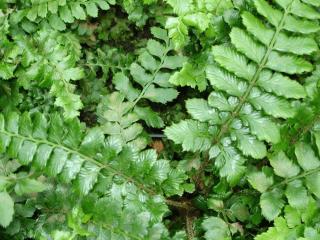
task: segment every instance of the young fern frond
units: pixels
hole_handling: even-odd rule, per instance
[[[185,60],[184,56],[170,56],[169,54],[173,49],[172,41],[170,41],[166,30],[155,27],[154,26],[150,31],[157,40],[153,39],[148,40],[146,48],[140,50],[137,62],[133,62],[130,67],[130,74],[135,83],[137,83],[143,89],[136,88],[130,83],[128,78],[125,73],[121,72],[118,73],[113,80],[116,88],[118,90],[124,94],[128,100],[134,103],[134,105],[141,99],[147,99],[153,102],[164,104],[171,101],[177,97],[178,93],[168,81],[170,74],[169,70],[174,70],[180,68]]]
[[[102,198],[96,202],[97,208],[92,209],[98,218],[103,216],[105,224],[116,225],[119,230],[131,233],[125,228],[127,220],[136,216],[141,216],[142,226],[149,228],[160,223],[163,216],[168,210],[164,196],[181,195],[184,189],[182,184],[186,178],[184,172],[172,168],[168,160],[157,160],[157,155],[155,150],[138,151],[129,145],[124,145],[118,137],[112,136],[105,138],[103,132],[98,128],[92,128],[87,133],[77,119],[64,123],[57,113],[49,119],[38,113],[32,115],[25,113],[21,115],[15,112],[9,112],[6,116],[0,115],[0,151],[9,157],[18,159],[20,164],[30,166],[37,171],[64,183],[72,185],[74,191],[84,197],[90,192],[99,192]],[[139,229],[143,232],[136,233],[142,238],[150,233],[144,229]],[[111,208],[115,218],[108,218]],[[101,208],[106,209],[100,212]]]
[[[75,94],[75,86],[72,81],[78,80],[84,77],[83,68],[75,67],[81,56],[81,47],[79,42],[72,33],[60,33],[54,30],[42,29],[35,34],[35,38],[30,41],[26,40],[24,35],[19,35],[15,36],[15,43],[17,47],[21,49],[21,54],[18,59],[21,61],[22,67],[17,70],[18,80],[19,84],[27,89],[35,85],[42,88],[50,87],[50,93],[56,98],[55,105],[63,108],[65,118],[73,118],[79,115],[79,109],[81,109],[83,105],[79,95]]]
[[[106,134],[117,137],[117,138],[121,139],[122,146],[131,142],[133,147],[134,146],[139,149],[144,149],[147,143],[144,138],[139,137],[143,130],[142,125],[136,122],[141,119],[136,113],[132,112],[133,106],[133,102],[124,102],[124,97],[120,92],[115,92],[106,98],[102,100],[97,109],[98,120],[101,126],[102,131]]]
[[[266,156],[266,143],[276,143],[280,141],[280,134],[277,122],[281,119],[285,119],[293,117],[296,111],[292,104],[293,100],[304,98],[306,93],[302,85],[291,79],[291,75],[296,75],[312,71],[312,65],[305,56],[316,51],[318,47],[314,39],[314,33],[320,30],[318,22],[312,19],[319,19],[319,15],[313,7],[299,1],[275,1],[282,9],[275,8],[263,0],[254,0],[257,12],[265,18],[265,22],[248,12],[241,12],[244,28],[234,27],[230,33],[231,45],[219,45],[212,48],[212,62],[207,66],[206,75],[215,91],[210,94],[208,101],[201,99],[191,99],[187,101],[186,106],[189,113],[195,120],[189,120],[174,125],[165,130],[168,137],[177,143],[182,143],[185,150],[198,151],[209,151],[209,159],[215,159],[214,165],[219,171],[221,177],[226,177],[229,183],[236,184],[245,171],[243,164],[248,156],[259,160]],[[206,126],[208,134],[199,134],[186,122],[197,120],[204,123],[198,123]],[[192,141],[185,139],[177,134],[183,127],[185,131],[193,132]],[[212,142],[201,149],[197,148],[196,142]],[[313,14],[301,14],[301,8],[308,8]],[[206,160],[204,164],[209,164]]]
[[[140,49],[140,53],[137,61],[132,63],[130,67],[130,75],[128,76],[124,70],[115,74],[113,81],[116,89],[122,93],[131,105],[127,111],[130,112],[132,109],[139,117],[145,121],[148,126],[160,128],[163,127],[163,122],[159,116],[148,107],[140,107],[136,106],[139,101],[143,99],[146,99],[152,102],[164,104],[173,100],[178,96],[178,92],[168,81],[171,75],[171,72],[182,67],[186,57],[180,56],[171,56],[170,53],[173,49],[173,43],[169,38],[166,30],[154,27],[150,31],[157,40],[153,39],[148,40],[146,48]],[[129,76],[132,76],[133,82],[130,81]]]
[[[196,88],[197,87],[200,91],[204,91],[207,87],[208,84],[207,81],[205,73],[205,69],[207,64],[207,57],[208,59],[207,53],[206,53],[199,56],[197,56],[193,58],[189,58],[188,62],[186,62],[183,66],[181,70],[175,73],[170,77],[169,82],[177,86],[188,86],[192,88]]]
[[[212,19],[218,14],[222,14],[226,9],[231,9],[233,5],[231,0],[217,1],[214,0],[206,2],[200,2],[187,0],[183,2],[175,0],[164,0],[173,8],[173,12],[177,14],[177,17],[169,17],[166,23],[166,27],[169,31],[169,35],[172,39],[174,43],[176,49],[180,49],[187,45],[190,41],[189,31],[192,29],[200,33],[208,33],[207,37],[210,38],[209,36],[214,32],[216,27],[213,23]]]

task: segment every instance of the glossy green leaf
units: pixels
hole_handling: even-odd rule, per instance
[[[253,172],[248,175],[248,180],[249,182],[252,186],[254,188],[260,192],[262,193],[266,191],[274,182],[272,176],[268,176],[263,172]]]
[[[188,112],[193,118],[202,122],[208,121],[215,122],[219,121],[219,117],[216,111],[208,106],[208,102],[203,99],[199,99],[193,98],[195,99],[190,99],[186,101],[186,108]]]
[[[18,180],[15,186],[15,190],[16,194],[21,195],[27,194],[40,192],[44,191],[47,187],[45,184],[37,180],[33,179],[26,178],[24,179]]]
[[[186,120],[166,128],[164,132],[165,132],[166,136],[177,144],[182,144],[184,151],[203,151],[208,150],[211,144],[211,137],[209,133],[207,124],[191,120]]]
[[[134,109],[134,112],[138,115],[140,119],[144,120],[148,126],[150,126],[154,128],[160,128],[164,126],[164,123],[160,116],[149,107],[139,107],[137,105]]]
[[[305,188],[300,180],[296,180],[289,183],[288,184],[286,189],[285,194],[288,199],[289,204],[293,207],[299,209],[304,209],[306,206],[306,202],[308,202],[307,190]]]
[[[301,142],[300,142],[296,144],[295,149],[295,154],[297,158],[299,165],[306,171],[314,169],[320,166],[320,162],[318,158],[315,154],[312,148],[308,144]]]
[[[14,210],[14,203],[12,199],[8,193],[6,192],[0,192],[0,203],[1,201],[0,208],[0,224],[2,227],[6,227],[9,225],[13,218]]]
[[[279,215],[284,204],[283,200],[281,198],[281,194],[277,191],[273,190],[275,191],[270,192],[266,192],[262,194],[260,200],[260,204],[263,216],[268,220],[271,221],[273,220]]]
[[[272,166],[274,170],[277,175],[282,177],[287,178],[295,176],[300,172],[300,168],[295,164],[294,164],[282,151],[278,153],[270,158],[270,163]]]
[[[203,221],[201,227],[206,231],[205,234],[205,239],[216,240],[224,239],[225,240],[230,240],[231,238],[231,236],[227,223],[226,223],[221,219],[217,217],[209,217]]]

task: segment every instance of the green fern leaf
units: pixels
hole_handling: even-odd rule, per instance
[[[247,32],[238,28],[233,28],[230,34],[231,41],[232,43],[240,52],[244,54],[250,59],[256,62],[256,63],[260,63],[264,57],[266,53],[266,49],[261,45],[257,43],[251,38]]]
[[[310,175],[306,177],[306,186],[308,187],[309,191],[316,195],[319,199],[320,193],[320,187],[319,189],[320,183],[320,173],[316,173],[311,175]]]
[[[135,106],[134,111],[138,116],[141,119],[145,121],[148,126],[155,128],[162,128],[164,125],[164,123],[160,116],[156,113],[149,107],[141,107]]]
[[[62,33],[49,29],[42,28],[34,34],[34,37],[28,40],[23,35],[19,35],[15,43],[22,51],[25,47],[29,49],[22,58],[23,60],[23,65],[17,75],[19,84],[28,89],[32,85],[42,88],[50,88],[50,94],[56,97],[55,105],[64,108],[64,116],[69,119],[73,118],[79,115],[79,111],[83,106],[79,95],[75,94],[75,86],[73,82],[82,79],[84,76],[84,72],[82,68],[75,66],[81,55],[81,47],[77,38],[70,33]]]
[[[87,0],[83,1],[69,1],[53,0],[51,1],[32,1],[31,4],[25,4],[24,9],[20,11],[19,15],[25,15],[30,21],[34,22],[47,18],[49,19],[49,24],[55,29],[61,31],[66,29],[65,23],[73,23],[77,19],[82,20],[86,20],[87,16],[96,17],[98,16],[98,8],[101,8],[103,10],[107,10],[110,8],[109,4],[114,4],[114,2],[110,0],[111,1],[96,0],[91,2]]]
[[[205,235],[205,239],[217,240],[220,239],[226,240],[230,240],[231,238],[231,234],[228,227],[227,223],[226,223],[221,219],[217,217],[209,217],[202,222],[202,228],[206,231]]]
[[[287,186],[285,194],[288,200],[289,205],[297,209],[304,209],[306,206],[306,202],[308,202],[308,200],[307,191],[300,180],[296,180],[289,183]]]
[[[265,157],[267,152],[266,147],[263,143],[263,142],[258,141],[254,136],[248,135],[249,131],[246,131],[242,129],[242,130],[235,131],[235,135],[237,136],[238,140],[238,147],[242,152],[245,156],[250,156],[256,159],[261,159]]]
[[[173,7],[174,11],[178,14],[185,14],[192,11],[194,6],[193,5],[192,0],[183,1],[179,0],[167,0],[168,4],[169,4]]]
[[[157,28],[152,28],[151,31],[155,38],[159,38],[162,42],[152,39],[148,40],[146,49],[142,49],[137,62],[133,62],[130,67],[130,73],[134,81],[138,83],[143,88],[141,91],[133,87],[129,81],[128,77],[121,73],[116,74],[114,80],[117,89],[126,96],[128,100],[136,102],[143,98],[145,98],[158,103],[164,103],[171,101],[177,97],[178,93],[175,89],[171,88],[172,85],[168,82],[168,75],[166,71],[169,69],[174,70],[179,68],[183,65],[185,58],[181,56],[169,56],[168,54],[172,49],[172,45],[165,30]]]
[[[295,147],[295,153],[299,164],[303,169],[307,171],[310,170],[317,168],[320,166],[320,162],[319,160],[312,149],[309,145],[302,142],[298,143],[297,143]]]
[[[303,0],[303,2],[304,2],[311,5],[318,7],[320,6],[320,3],[316,0]]]
[[[21,195],[19,196],[26,194],[41,192],[47,189],[47,186],[41,182],[34,179],[30,179],[26,178],[24,179],[18,180],[15,186],[15,190],[16,194]]]
[[[140,124],[136,123],[139,119],[138,115],[130,110],[134,109],[133,108],[133,103],[129,102],[124,102],[124,96],[118,92],[115,92],[103,100],[98,107],[97,112],[99,117],[99,121],[101,124],[101,128],[103,132],[110,135],[115,136],[122,140],[123,144],[131,141],[137,138],[141,133],[143,129]]]
[[[221,149],[216,154],[209,154],[211,158],[215,158],[215,165],[220,171],[220,176],[239,180],[243,172],[242,164],[250,157],[259,159],[265,157],[267,147],[263,141],[278,143],[280,139],[279,128],[277,124],[279,118],[286,119],[294,117],[296,113],[293,103],[292,98],[300,99],[307,96],[303,86],[288,76],[313,71],[313,66],[306,58],[298,55],[311,54],[318,50],[314,36],[306,34],[319,31],[319,24],[303,18],[314,19],[316,15],[313,7],[300,2],[278,1],[284,9],[274,7],[264,0],[254,0],[254,6],[263,19],[243,10],[241,15],[245,29],[238,27],[232,27],[230,34],[230,44],[218,45],[213,46],[211,51],[213,62],[210,61],[206,69],[206,74],[215,92],[210,94],[208,100],[208,105],[203,101],[188,100],[186,105],[188,111],[193,118],[202,122],[207,122],[208,126],[219,131],[213,131],[212,140],[213,149]],[[279,161],[278,157],[271,158],[271,163],[277,175],[284,177],[291,177],[296,175],[300,172],[300,168],[287,158]],[[305,9],[311,16],[302,16],[301,9]],[[214,145],[219,145],[220,143],[227,151]],[[237,166],[237,170],[233,171],[231,166]],[[295,31],[294,35],[284,30]],[[173,140],[172,136],[167,136]],[[224,153],[229,151],[229,155]],[[233,156],[233,161],[229,156]]]
[[[202,122],[208,121],[215,122],[219,122],[219,117],[214,109],[210,108],[207,101],[203,99],[190,99],[186,101],[186,107],[188,112],[193,118]]]
[[[0,208],[0,224],[2,227],[6,227],[9,225],[13,218],[14,210],[14,203],[12,199],[8,193],[4,192],[0,192],[0,199],[1,203]]]
[[[65,183],[72,186],[75,194],[81,194],[81,201],[93,196],[97,198],[97,194],[90,194],[96,187],[98,192],[109,202],[107,209],[112,205],[117,205],[114,215],[108,217],[111,211],[95,212],[96,208],[102,210],[97,204],[98,198],[90,209],[86,209],[86,214],[93,215],[94,220],[100,225],[109,224],[117,224],[116,228],[108,229],[110,233],[119,232],[123,235],[130,235],[143,239],[153,233],[153,227],[159,226],[164,215],[168,210],[163,196],[182,195],[185,190],[184,183],[187,177],[184,171],[172,168],[167,160],[157,160],[157,155],[155,150],[138,151],[135,144],[126,144],[117,135],[106,138],[100,128],[92,128],[83,135],[84,128],[76,119],[64,124],[58,114],[53,115],[49,120],[39,113],[31,115],[26,113],[21,115],[12,111],[5,116],[0,115],[0,149],[8,156],[13,156],[26,166],[35,166],[35,171],[54,177],[58,182]],[[15,189],[17,194],[24,194],[43,191],[45,187],[39,181],[28,179],[18,181]],[[124,97],[116,92],[112,97],[124,110],[128,109],[123,102]],[[7,226],[11,221],[13,213],[2,212],[1,216],[6,218],[0,221],[2,225]],[[126,119],[111,113],[108,117],[111,121],[120,118],[127,128],[131,128],[131,121],[125,123]],[[138,216],[139,220],[137,225],[137,217],[131,219],[127,216]],[[165,228],[161,227],[161,232],[165,232]],[[117,183],[111,182],[115,177]],[[134,228],[127,229],[128,224]]]
[[[252,186],[254,188],[260,192],[262,193],[266,191],[269,187],[273,185],[274,181],[272,175],[268,174],[265,172],[253,172],[248,175],[248,180],[249,182]]]
[[[282,208],[283,208],[284,204],[283,200],[281,198],[281,193],[277,191],[273,191],[271,192],[266,192],[261,195],[260,204],[262,211],[263,216],[268,220],[271,221],[275,219],[280,213]]]
[[[261,94],[261,92],[257,91],[252,91],[252,95],[250,96],[248,100],[255,106],[258,110],[262,108],[267,114],[269,114],[274,117],[279,118],[289,118],[294,116],[295,114],[295,110],[291,107],[289,102],[283,99],[275,97],[274,95],[268,94]]]
[[[216,61],[223,67],[229,71],[235,74],[235,75],[247,80],[251,80],[255,73],[256,69],[256,67],[252,64],[248,63],[247,59],[242,55],[238,53],[233,49],[229,47],[225,46],[214,46],[212,50],[212,53]]]
[[[319,19],[320,17],[320,13],[318,12],[311,6],[301,2],[302,1],[293,1],[291,4],[290,13],[297,16],[310,19]],[[290,2],[283,0],[277,0],[276,2],[285,9],[286,8],[289,6]]]
[[[14,76],[13,71],[14,73],[15,66],[11,64],[7,63],[0,63],[0,77],[5,80],[7,80],[13,77]]]
[[[203,69],[202,67],[198,68],[190,63],[188,62],[183,65],[183,67],[180,72],[177,72],[172,75],[169,80],[172,84],[180,86],[189,86],[193,88],[198,88],[200,92],[201,91],[205,90],[207,85],[207,81],[206,80],[204,72],[203,74]]]
[[[301,85],[295,81],[294,81],[289,78],[277,73],[272,74],[271,72],[267,71],[262,71],[260,76],[257,82],[257,86],[258,85],[270,93],[273,92],[279,96],[283,96],[287,98],[297,98],[297,99],[306,97],[306,93],[302,85]]]
[[[288,205],[287,205],[284,210],[285,214],[285,218],[287,222],[288,227],[292,228],[296,226],[301,225],[301,217],[299,211],[292,207]]]
[[[309,34],[318,32],[320,29],[319,25],[314,21],[301,20],[297,18],[290,16],[288,16],[286,21],[284,25],[284,29],[285,29],[292,32],[296,32],[304,34]]]
[[[244,163],[246,159],[239,154],[238,151],[234,147],[230,146],[225,146],[227,147],[220,148],[220,153],[216,158],[215,166],[219,169],[219,173],[221,177],[225,177],[230,184],[231,186],[235,186],[243,176],[245,174],[246,168],[243,164]]]
[[[178,95],[178,91],[172,88],[158,88],[151,84],[145,92],[144,96],[142,97],[150,100],[153,102],[165,104],[165,103],[170,102],[175,99]]]
[[[181,56],[172,56],[168,54],[173,48],[171,40],[169,39],[167,31],[163,29],[154,27],[150,31],[157,40],[153,39],[148,40],[146,48],[142,49],[136,61],[130,65],[130,74],[133,80],[143,88],[141,90],[135,87],[130,81],[130,79],[125,72],[119,72],[114,75],[113,80],[116,89],[120,91],[132,104],[130,111],[134,108],[141,99],[147,99],[153,102],[164,104],[173,100],[178,96],[178,91],[172,87],[172,85],[169,81],[170,75],[169,71],[179,69],[185,61],[185,57]],[[149,125],[151,124],[155,125],[155,118],[159,118],[155,112],[151,113],[152,109],[144,110],[137,108],[139,117]],[[142,130],[138,134],[138,128],[135,129],[138,135]],[[162,119],[160,124],[156,124],[159,126],[161,125]],[[147,118],[149,115],[151,118]],[[109,128],[113,128],[110,125]]]
[[[206,69],[207,77],[212,85],[216,87],[218,89],[226,92],[232,95],[239,96],[239,97],[243,94],[244,94],[246,87],[247,89],[247,85],[246,83],[239,80],[230,74],[225,72],[219,68],[213,65],[211,65]]]
[[[289,229],[286,223],[285,219],[284,219],[281,217],[275,219],[275,227],[270,227],[267,232],[261,234],[256,237],[255,236],[255,240],[267,240],[271,239],[278,240],[284,239],[289,236],[295,238],[297,238],[297,234],[295,231],[295,229]]]
[[[299,167],[290,160],[283,152],[280,152],[274,156],[271,159],[270,157],[270,162],[274,170],[277,175],[285,178],[290,177],[297,176],[300,171]]]
[[[248,122],[249,125],[253,134],[256,135],[259,140],[263,140],[274,143],[278,143],[280,139],[280,132],[278,126],[274,123],[268,118],[261,116],[259,113],[255,112],[250,112],[250,114],[244,114],[240,117],[244,120],[242,121]]]
[[[185,23],[189,26],[195,27],[196,28],[201,32],[205,31],[208,27],[210,22],[208,17],[207,14],[199,12],[200,13],[194,13],[185,15],[183,18],[184,23]]]
[[[166,128],[165,130],[165,134],[177,144],[182,144],[183,149],[186,151],[201,151],[210,149],[211,142],[209,132],[208,125],[204,123],[199,123],[195,121],[190,120],[186,120]]]

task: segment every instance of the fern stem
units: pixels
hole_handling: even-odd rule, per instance
[[[191,203],[186,201],[177,201],[169,199],[166,199],[165,201],[168,205],[178,208],[184,209],[188,211],[193,210],[195,209]]]
[[[190,216],[190,212],[188,211],[187,210],[186,219],[186,227],[187,239],[189,240],[193,240],[195,237],[195,233],[193,229],[193,218],[194,217]]]
[[[275,188],[279,187],[283,185],[285,185],[293,181],[298,179],[303,178],[316,173],[320,171],[320,167],[313,169],[309,171],[304,172],[296,176],[289,178],[286,179],[270,187],[269,190],[271,190]]]

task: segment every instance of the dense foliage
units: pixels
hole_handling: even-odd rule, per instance
[[[274,240],[320,240],[320,21],[320,0],[34,0],[0,0],[0,239],[73,240],[141,239]]]

